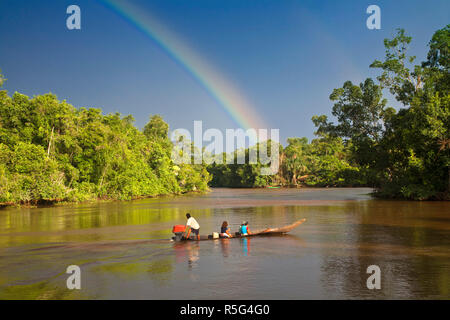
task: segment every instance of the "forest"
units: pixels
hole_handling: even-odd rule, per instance
[[[317,129],[315,133],[317,138],[308,143],[307,138],[289,138],[287,147],[280,146],[280,170],[275,176],[261,176],[256,165],[217,164],[207,168],[212,175],[211,186],[260,187],[268,185],[337,187],[350,186],[365,186],[374,187],[378,197],[419,200],[449,200],[450,182],[450,70],[450,24],[434,33],[430,42],[426,61],[414,64],[416,57],[407,54],[412,38],[399,28],[394,38],[384,40],[385,56],[383,60],[375,60],[369,67],[381,71],[376,80],[369,78],[358,85],[348,81],[331,93],[330,99],[333,103],[332,112],[335,122],[329,121],[326,115],[313,116],[312,120]],[[387,90],[402,107],[398,110],[388,106],[388,101],[382,94]]]
[[[75,108],[66,102],[58,100],[55,95],[47,94],[31,98],[16,92],[10,98],[4,89],[0,93],[0,204],[61,202],[59,201],[82,201],[98,199],[130,199],[167,194],[176,194],[192,191],[207,191],[210,176],[204,165],[173,165],[171,159],[172,144],[168,137],[168,126],[159,115],[152,116],[142,131],[133,125],[134,120],[131,115],[123,117],[118,114],[103,115],[100,109]]]
[[[333,122],[325,115],[314,116],[312,120],[316,128],[316,138],[309,142],[307,138],[288,138],[286,148],[279,144],[280,166],[277,175],[265,176],[260,174],[260,164],[174,164],[171,158],[173,144],[168,137],[169,125],[158,115],[152,116],[142,131],[136,127],[132,116],[123,116],[117,113],[104,115],[100,109],[76,108],[52,94],[39,95],[32,98],[17,92],[10,96],[6,90],[0,90],[0,205],[83,201],[99,199],[115,199],[124,200],[168,194],[178,194],[195,191],[207,191],[209,187],[228,187],[305,186],[328,187],[371,186],[378,197],[418,200],[449,200],[450,184],[450,73],[450,24],[434,33],[428,45],[427,60],[415,65],[415,56],[408,56],[408,48],[412,39],[403,29],[398,29],[395,37],[384,41],[386,53],[382,60],[376,60],[369,66],[380,71],[376,80],[369,78],[359,85],[348,81],[331,93]],[[387,90],[402,106],[399,110],[389,107],[387,99],[382,94]],[[0,73],[0,89],[6,79]]]

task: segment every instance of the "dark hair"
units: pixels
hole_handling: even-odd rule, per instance
[[[248,223],[248,222],[246,222],[245,224],[247,227]]]
[[[228,225],[227,221],[223,221],[222,226],[222,228],[227,228],[228,226]]]
[[[192,217],[191,216],[190,213],[187,213],[186,216],[188,218]]]

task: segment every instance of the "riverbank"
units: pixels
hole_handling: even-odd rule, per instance
[[[206,190],[198,191],[188,191],[180,193],[173,193],[153,195],[144,196],[140,196],[125,200],[105,197],[89,200],[79,201],[75,201],[57,200],[51,201],[47,200],[33,201],[21,203],[0,203],[0,210],[4,208],[10,207],[25,208],[34,208],[45,207],[60,206],[78,204],[99,203],[101,202],[132,201],[144,199],[150,199],[164,197],[173,197],[189,195],[198,194],[204,194],[210,192],[210,188]]]
[[[62,200],[48,201],[32,201],[24,203],[0,203],[0,210],[8,207],[29,208],[47,207],[68,205],[77,204],[83,204],[101,202],[133,201],[143,199],[150,199],[166,197],[174,197],[187,196],[196,194],[200,195],[208,193],[215,189],[224,189],[220,187],[214,187],[206,190],[198,191],[190,191],[179,193],[174,193],[144,196],[140,196],[125,200],[105,197],[82,201],[66,201]],[[367,194],[379,200],[406,201],[450,201],[450,195],[443,193],[440,198],[426,199],[416,199],[412,200],[399,197],[390,196],[383,193],[374,188],[367,186],[342,186],[338,187],[334,186],[320,187],[304,185],[279,185],[277,186],[253,187],[238,187],[224,188],[226,189],[247,190],[269,189],[270,190],[297,189],[308,190],[308,189],[315,190],[349,189],[349,190],[357,188],[365,188],[373,190]]]

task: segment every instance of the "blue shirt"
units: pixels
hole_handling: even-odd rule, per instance
[[[247,230],[247,226],[246,225],[242,225],[241,228],[241,229],[240,233],[243,234],[247,234],[248,233]]]

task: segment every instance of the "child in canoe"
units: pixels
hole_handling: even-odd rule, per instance
[[[223,221],[221,228],[221,231],[220,236],[224,237],[231,238],[232,236],[230,232],[230,228],[228,227],[228,223],[227,221]]]
[[[251,234],[251,232],[249,228],[248,227],[248,222],[246,221],[244,221],[240,228],[240,231],[241,235],[245,236]]]

